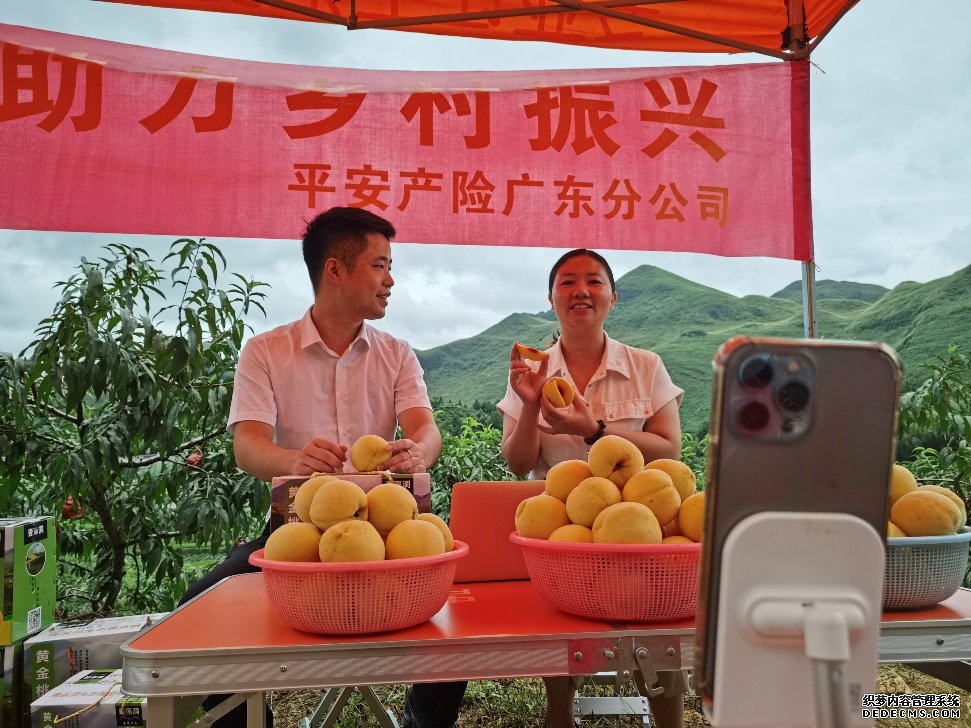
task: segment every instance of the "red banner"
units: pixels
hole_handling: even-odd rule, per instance
[[[294,239],[312,215],[337,204],[364,207],[390,219],[407,242],[665,250],[808,260],[812,257],[808,125],[808,69],[805,62],[699,67],[503,72],[388,72],[266,64],[162,51],[0,24],[0,168],[5,188],[0,197],[0,228]]]

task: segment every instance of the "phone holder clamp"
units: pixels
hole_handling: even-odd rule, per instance
[[[725,538],[718,594],[714,691],[709,715],[713,728],[838,728],[872,724],[860,714],[862,693],[875,690],[885,551],[884,539],[863,520],[845,513],[759,512],[742,520]],[[811,692],[800,688],[811,684]]]

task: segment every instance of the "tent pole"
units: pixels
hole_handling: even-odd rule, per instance
[[[804,333],[806,338],[818,338],[815,302],[815,261],[811,259],[802,263],[803,268],[802,283],[803,304],[804,312]]]
[[[807,260],[802,262],[802,286],[804,317],[804,337],[809,338],[818,338],[815,301],[815,260],[811,257]],[[788,49],[796,57],[808,56],[808,48],[805,30],[805,17],[802,2],[787,2],[789,14],[789,40]]]

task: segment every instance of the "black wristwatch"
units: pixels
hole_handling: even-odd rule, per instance
[[[592,445],[598,440],[603,437],[605,432],[606,426],[604,420],[598,418],[597,422],[598,426],[598,430],[591,436],[584,438],[584,442],[588,445]]]

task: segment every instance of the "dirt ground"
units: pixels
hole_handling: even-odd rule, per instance
[[[457,724],[457,728],[542,728],[545,702],[543,683],[538,678],[502,681],[486,681],[471,683]],[[971,728],[971,694],[903,665],[892,664],[880,666],[877,692],[884,694],[961,694],[961,718],[956,720],[918,720],[898,719],[876,720],[875,728]],[[275,728],[300,728],[301,721],[314,711],[322,696],[321,691],[296,691],[288,693],[273,693],[269,698],[274,715]],[[337,724],[341,728],[353,728],[379,725],[359,696],[355,692]],[[638,716],[584,718],[577,724],[583,728],[624,728],[643,725]],[[685,699],[685,728],[710,728],[702,714],[699,697],[690,692]],[[405,688],[401,686],[379,686],[374,690],[387,708],[400,717]],[[604,686],[583,686],[580,695],[605,695],[610,693]]]

